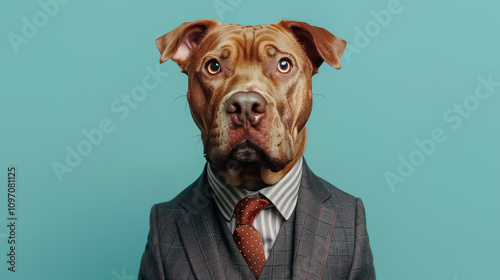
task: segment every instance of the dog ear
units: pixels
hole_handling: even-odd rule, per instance
[[[161,54],[160,63],[164,62],[171,59],[179,65],[183,71],[186,71],[187,65],[186,63],[189,59],[193,52],[210,29],[222,23],[216,20],[205,19],[192,22],[185,22],[170,32],[157,39],[156,44]]]
[[[278,24],[291,32],[299,43],[301,44],[313,65],[315,68],[315,73],[324,60],[325,61],[334,68],[339,69],[341,68],[341,63],[340,59],[346,47],[347,42],[337,37],[325,29],[310,25],[304,22],[281,20]]]

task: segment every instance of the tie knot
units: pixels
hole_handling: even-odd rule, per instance
[[[248,198],[248,197],[240,200],[237,204],[235,208],[236,215],[237,225],[242,225],[251,224],[255,218],[264,207],[270,204],[269,200],[261,198]]]

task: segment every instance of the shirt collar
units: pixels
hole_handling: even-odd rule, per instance
[[[232,187],[227,185],[214,174],[211,167],[207,165],[207,173],[208,181],[214,193],[214,198],[219,209],[227,221],[230,221],[233,215],[235,207],[238,201],[245,197],[263,195],[272,203],[283,217],[287,220],[289,219],[297,203],[298,192],[300,185],[302,174],[302,169],[303,157],[301,157],[287,174],[277,183],[256,191],[249,191],[241,187]]]

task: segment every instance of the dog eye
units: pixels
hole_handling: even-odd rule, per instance
[[[287,59],[281,59],[278,64],[278,71],[284,74],[289,73],[291,71],[292,67],[291,62]]]
[[[210,74],[214,75],[220,72],[221,70],[221,68],[219,62],[215,59],[211,59],[213,60],[209,60],[206,65],[206,71]]]

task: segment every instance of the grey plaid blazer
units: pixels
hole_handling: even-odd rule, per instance
[[[269,265],[273,271],[281,269],[281,273],[272,275],[283,275],[278,279],[327,279],[370,280],[375,279],[373,259],[366,227],[364,207],[362,201],[340,190],[313,174],[304,161],[302,177],[297,206],[295,210],[295,224],[286,226],[294,231],[293,238],[287,239],[293,249],[289,254],[292,258],[273,258],[272,264],[269,259],[264,269]],[[150,229],[146,246],[140,266],[139,279],[145,280],[170,279],[255,279],[243,258],[237,251],[228,229],[213,199],[206,175],[206,166],[203,174],[192,184],[171,201],[154,205],[151,210]],[[281,230],[286,230],[285,223]],[[286,270],[287,265],[292,269]]]

